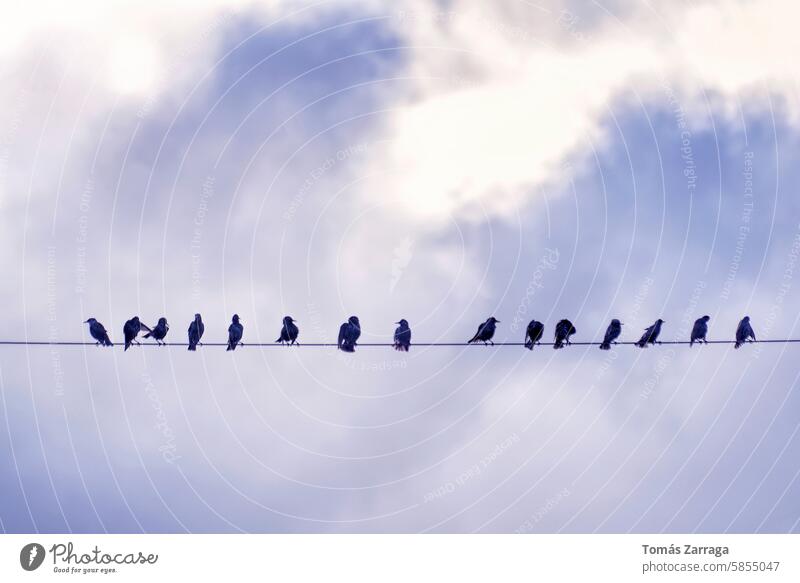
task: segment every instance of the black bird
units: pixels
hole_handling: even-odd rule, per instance
[[[750,316],[745,316],[738,325],[736,332],[736,339],[735,348],[737,349],[749,339],[756,342],[756,336],[750,324]]]
[[[494,344],[492,340],[496,330],[496,324],[501,322],[492,316],[479,326],[476,334],[467,342],[470,344],[481,340],[485,345],[488,343]]]
[[[707,343],[706,336],[708,332],[708,321],[710,320],[710,316],[706,315],[695,321],[690,338],[690,348],[695,341]]]
[[[543,336],[544,326],[542,323],[535,320],[531,320],[527,327],[524,346],[530,350],[532,350],[535,344],[540,341]]]
[[[134,316],[133,318],[125,322],[123,329],[125,346],[124,350],[126,351],[132,343],[140,344],[136,339],[141,330],[144,329],[151,332],[150,328],[140,322],[138,316]]]
[[[199,344],[204,332],[204,325],[199,313],[195,315],[194,319],[190,324],[188,330],[188,342],[189,340],[188,350],[195,351],[198,344]]]
[[[154,338],[159,345],[165,344],[163,341],[168,332],[169,328],[167,321],[165,317],[160,317],[157,324],[149,333],[145,334],[144,338]]]
[[[621,334],[621,328],[623,324],[617,319],[612,319],[606,331],[603,342],[600,344],[599,348],[603,350],[610,350],[611,345]]]
[[[288,315],[283,318],[283,325],[279,337],[275,342],[278,343],[285,343],[288,345],[298,343],[296,342],[299,334],[299,329],[295,323],[296,321]]]
[[[237,344],[242,344],[241,341],[243,334],[243,325],[240,323],[238,314],[234,314],[232,318],[232,322],[228,329],[229,335],[228,343],[226,351],[230,351],[235,350]]]
[[[395,350],[408,352],[411,341],[411,331],[407,320],[403,319],[395,323],[399,325],[396,329],[394,335],[394,346]]]
[[[355,348],[358,340],[361,334],[361,329],[359,320],[357,316],[351,316],[347,322],[343,323],[340,327],[337,344],[339,349],[346,352],[355,352]]]
[[[555,333],[554,349],[559,349],[563,348],[564,344],[569,345],[571,344],[569,339],[571,335],[576,334],[576,329],[570,321],[566,319],[562,319],[556,326]]]
[[[645,348],[647,344],[655,344],[659,335],[660,335],[662,324],[666,322],[660,318],[655,321],[653,325],[645,329],[644,333],[637,344],[640,348]]]
[[[90,335],[96,340],[96,346],[113,346],[113,344],[110,340],[106,330],[103,325],[94,318],[90,318],[84,322],[89,324]]]

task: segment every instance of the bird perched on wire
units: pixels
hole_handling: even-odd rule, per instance
[[[83,323],[89,323],[89,330],[90,334],[96,341],[96,346],[113,346],[113,344],[110,340],[107,332],[103,325],[94,318],[90,318]]]
[[[708,322],[711,316],[706,315],[696,320],[693,326],[690,338],[690,348],[695,341],[700,342],[707,343],[706,336],[708,332]]]
[[[160,345],[165,344],[163,341],[168,332],[169,328],[167,321],[165,317],[161,317],[158,321],[157,325],[150,330],[147,334],[145,334],[144,338],[153,338]]]
[[[144,329],[151,333],[152,329],[141,323],[138,316],[134,316],[134,317],[125,322],[123,329],[124,339],[125,344],[124,348],[125,352],[133,342],[138,345],[140,344],[136,339],[141,330]]]
[[[229,337],[226,351],[230,351],[234,350],[238,344],[242,344],[241,340],[243,336],[243,326],[240,322],[239,314],[233,314],[232,321],[228,329]]]
[[[750,339],[752,341],[756,341],[756,336],[751,326],[749,316],[745,316],[738,325],[736,332],[736,342],[734,348],[738,349],[739,347]]]
[[[567,319],[563,319],[556,324],[555,334],[554,349],[561,349],[565,344],[570,346],[570,336],[576,333],[576,329],[572,323]]]
[[[602,350],[610,350],[611,344],[615,342],[617,338],[621,335],[621,329],[623,324],[617,319],[612,319],[606,331],[603,342],[598,346]]]
[[[291,344],[296,344],[299,333],[299,329],[295,322],[296,322],[291,316],[285,316],[283,319],[283,325],[279,337],[275,342],[278,343],[285,343],[287,346]]]
[[[337,344],[339,349],[345,352],[355,352],[355,348],[358,340],[361,334],[360,322],[357,316],[351,316],[347,322],[343,323],[340,327]]]
[[[492,340],[496,330],[496,324],[501,322],[492,316],[478,327],[476,334],[468,341],[468,344],[481,341],[486,345],[488,343],[494,344]]]
[[[524,344],[527,349],[532,350],[535,344],[540,341],[543,336],[544,328],[544,324],[535,320],[531,320],[527,326]]]
[[[655,344],[661,331],[662,325],[665,321],[661,319],[657,319],[653,325],[645,329],[644,333],[636,345],[641,348],[645,348],[647,344]]]
[[[190,351],[195,351],[204,333],[204,324],[202,321],[201,314],[196,313],[194,319],[190,324],[188,330],[188,342],[189,340],[188,349]]]
[[[394,342],[393,347],[398,351],[404,351],[408,352],[411,341],[411,332],[408,321],[403,318],[395,324],[399,324],[394,333]]]

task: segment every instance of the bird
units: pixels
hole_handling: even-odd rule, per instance
[[[226,351],[230,351],[235,350],[237,344],[242,344],[241,341],[243,334],[243,326],[240,322],[239,314],[234,314],[232,318],[232,322],[228,329],[229,337]]]
[[[621,328],[623,324],[617,319],[612,319],[612,320],[607,329],[603,341],[598,347],[602,350],[610,350],[611,343],[615,341],[621,334]]]
[[[402,319],[395,324],[399,324],[394,333],[394,342],[393,347],[398,351],[404,351],[408,352],[411,341],[411,330],[408,321],[404,319]]]
[[[150,328],[140,322],[139,316],[135,316],[124,323],[123,331],[125,345],[124,350],[126,351],[132,343],[140,344],[136,339],[142,329],[152,332]]]
[[[652,326],[646,328],[644,333],[637,344],[640,348],[644,348],[648,344],[655,344],[660,333],[662,325],[665,321],[659,318],[655,322]]]
[[[156,340],[157,344],[161,345],[165,343],[163,341],[168,332],[169,328],[167,321],[165,317],[161,317],[158,321],[157,325],[151,329],[151,331],[145,334],[144,338],[152,338]]]
[[[706,315],[695,321],[690,338],[690,348],[695,341],[707,343],[706,336],[708,332],[708,321],[710,320],[710,316]]]
[[[188,342],[189,340],[188,349],[190,351],[195,351],[198,344],[199,344],[204,332],[204,325],[202,321],[201,314],[196,313],[194,319],[190,324],[188,330]]]
[[[90,335],[96,340],[96,346],[113,346],[113,344],[110,340],[107,331],[101,323],[94,318],[90,318],[84,322],[89,324]]]
[[[752,341],[756,341],[756,336],[751,326],[749,316],[745,316],[738,325],[736,332],[736,342],[734,348],[738,349],[743,344],[748,341],[748,337]]]
[[[527,327],[526,332],[524,346],[530,350],[532,350],[535,344],[542,338],[544,330],[544,326],[542,323],[535,320],[531,320]]]
[[[569,345],[571,344],[569,340],[570,336],[576,333],[576,329],[572,323],[567,319],[563,319],[556,324],[555,334],[554,349],[559,349],[563,348],[564,344]]]
[[[359,318],[356,316],[351,316],[347,322],[343,323],[340,327],[337,344],[339,349],[345,352],[355,352],[355,348],[358,340],[361,334],[361,330]]]
[[[296,322],[291,316],[285,316],[283,319],[283,325],[279,337],[275,342],[278,343],[286,343],[287,346],[291,344],[296,344],[299,333],[299,329],[295,322]]]
[[[488,343],[494,344],[492,340],[496,330],[496,324],[501,322],[492,316],[479,326],[476,334],[467,342],[470,344],[481,340],[485,345]]]

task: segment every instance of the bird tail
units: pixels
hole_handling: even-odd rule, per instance
[[[125,344],[124,351],[128,351],[126,350],[130,347],[131,343],[130,342],[126,342]]]
[[[192,351],[196,351],[196,345],[191,343],[190,343],[187,349],[187,350]]]
[[[526,348],[532,351],[533,349],[534,344],[532,341],[528,340],[526,340],[525,345]]]
[[[113,346],[113,344],[108,337],[106,337],[103,342],[103,345],[108,346]]]
[[[604,342],[600,344],[599,348],[602,350],[610,350],[610,344],[606,342]]]
[[[736,341],[734,348],[736,349],[740,348],[740,347],[742,343],[738,341]]]

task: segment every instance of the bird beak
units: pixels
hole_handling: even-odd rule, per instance
[[[83,323],[89,323],[89,321],[87,320]]]

